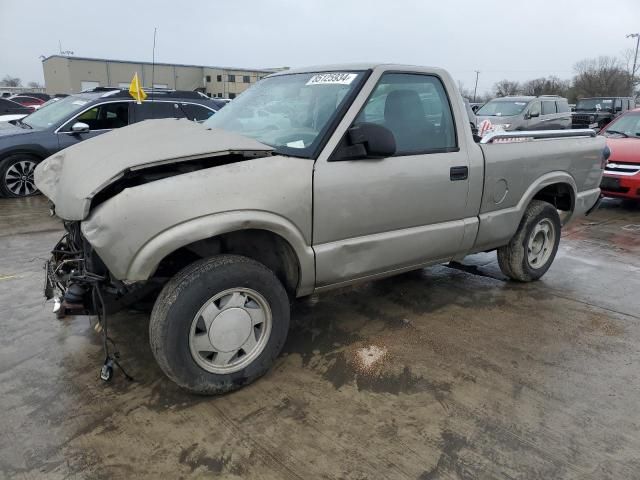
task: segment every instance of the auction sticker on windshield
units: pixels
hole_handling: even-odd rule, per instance
[[[358,76],[354,73],[347,73],[337,72],[335,73],[329,73],[317,74],[313,76],[307,81],[306,85],[315,85],[338,84],[347,85],[351,84],[353,80]]]

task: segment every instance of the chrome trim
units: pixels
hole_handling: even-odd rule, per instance
[[[596,137],[596,132],[591,129],[568,129],[566,130],[552,130],[530,131],[498,131],[489,133],[482,138],[480,143],[483,144],[493,143],[495,139],[524,138],[529,138],[533,140],[544,139],[579,137]]]
[[[640,164],[624,163],[621,162],[609,161],[605,168],[604,173],[619,176],[634,176],[640,173]],[[632,172],[618,170],[618,169],[633,170]]]

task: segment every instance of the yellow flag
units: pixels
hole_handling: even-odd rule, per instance
[[[131,95],[137,102],[139,104],[147,98],[147,95],[143,89],[140,85],[138,78],[137,72],[136,72],[130,84],[129,91]]]

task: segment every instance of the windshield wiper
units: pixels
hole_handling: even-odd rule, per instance
[[[616,134],[621,135],[626,138],[630,137],[626,134],[626,133],[615,130],[606,129],[606,133],[611,134]]]

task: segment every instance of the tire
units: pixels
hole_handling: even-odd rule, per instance
[[[150,321],[150,342],[152,351],[162,371],[179,386],[193,393],[209,395],[225,393],[237,389],[254,381],[267,372],[283,348],[289,330],[290,308],[288,296],[283,286],[271,270],[252,259],[235,255],[219,255],[192,264],[180,271],[166,284],[155,302]]]
[[[34,195],[39,193],[33,180],[33,173],[36,166],[40,161],[37,157],[27,154],[15,154],[7,157],[0,161],[0,196],[5,197],[25,197]]]
[[[561,226],[560,218],[557,209],[546,201],[533,200],[527,208],[515,234],[507,245],[499,248],[497,253],[499,266],[502,272],[511,279],[522,282],[529,282],[540,279],[548,270],[556,256],[560,240]]]

